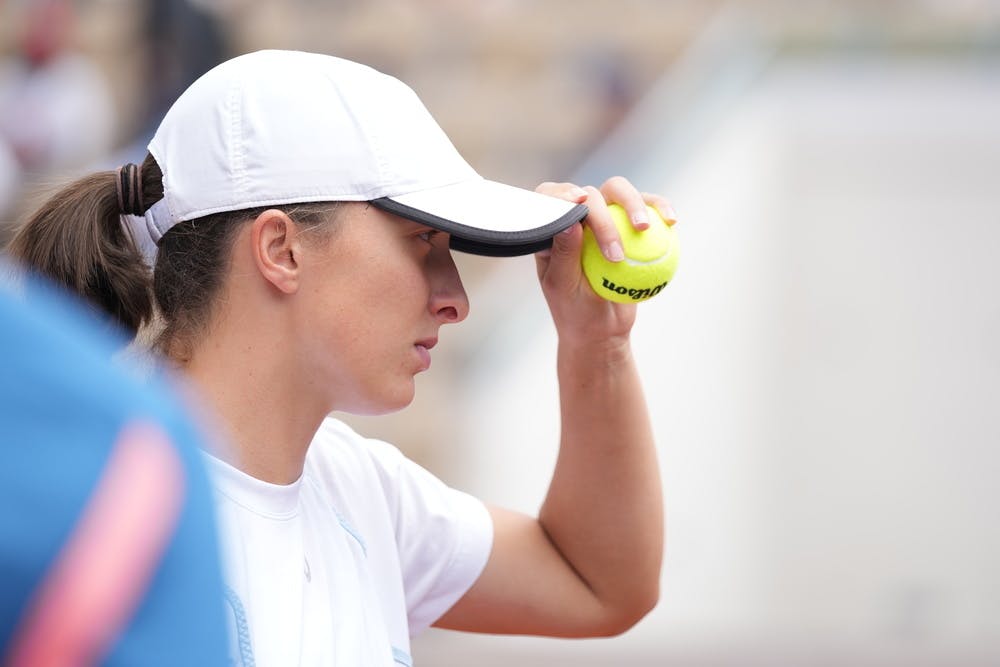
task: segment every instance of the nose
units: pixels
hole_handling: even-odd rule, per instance
[[[431,292],[429,304],[430,309],[435,318],[443,324],[460,322],[466,318],[469,312],[469,302],[457,268],[450,251],[446,246],[432,250],[429,268],[431,272]]]

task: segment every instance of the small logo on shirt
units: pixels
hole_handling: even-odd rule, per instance
[[[304,575],[307,582],[311,582],[311,572],[308,560],[305,556],[304,559]]]

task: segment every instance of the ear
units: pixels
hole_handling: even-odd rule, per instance
[[[298,257],[300,248],[297,236],[297,226],[284,212],[274,209],[269,209],[260,214],[251,225],[252,252],[256,267],[263,277],[283,293],[291,294],[298,290],[300,275]]]

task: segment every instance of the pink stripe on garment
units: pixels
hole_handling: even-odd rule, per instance
[[[14,637],[7,664],[11,667],[61,667],[91,665],[104,658],[131,618],[150,582],[176,526],[184,495],[185,477],[180,459],[163,430],[149,423],[136,422],[124,426],[97,485],[76,526],[45,579],[41,583]]]

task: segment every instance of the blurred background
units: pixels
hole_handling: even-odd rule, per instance
[[[346,0],[0,1],[0,237],[49,188],[78,173],[140,160],[159,117],[189,81],[225,57],[269,46],[319,51],[359,60],[400,77],[414,87],[470,163],[486,176],[528,187],[548,179],[597,184],[615,173],[670,197],[679,214],[683,258],[674,283],[640,310],[634,341],[658,437],[667,506],[667,548],[660,605],[624,637],[583,641],[477,636],[431,630],[413,644],[417,665],[935,665],[1000,665],[1000,296],[996,256],[1000,250],[1000,3],[986,0],[858,1],[568,0]],[[545,494],[558,436],[553,333],[529,258],[494,260],[459,256],[473,310],[468,321],[445,334],[411,408],[386,418],[344,418],[368,435],[389,439],[451,484],[491,501],[534,513]]]

